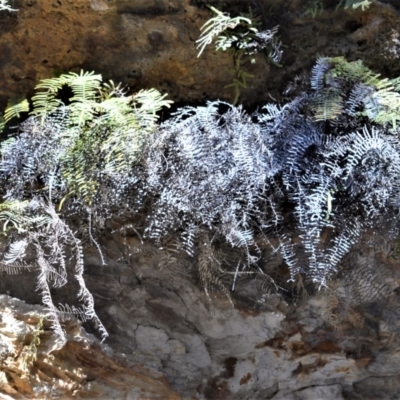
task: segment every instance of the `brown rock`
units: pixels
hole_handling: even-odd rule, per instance
[[[34,335],[38,328],[38,322],[43,314],[41,307],[27,305],[21,301],[1,295],[0,306],[1,315],[7,316],[0,325],[0,333],[2,340],[2,346],[7,346],[8,352],[0,352],[0,391],[15,399],[69,398],[88,398],[95,399],[116,398],[178,400],[182,397],[169,386],[164,374],[138,365],[127,366],[123,359],[117,356],[108,348],[86,333],[77,322],[70,321],[65,327],[68,339],[64,346],[55,351],[48,345],[56,340],[54,332],[48,329],[47,322],[39,335],[40,341],[35,348],[31,346]]]

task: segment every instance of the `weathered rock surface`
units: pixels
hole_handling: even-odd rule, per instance
[[[346,314],[341,320],[337,318],[343,311],[337,309],[337,293],[344,291],[345,282],[339,279],[330,292],[313,295],[295,305],[287,302],[283,297],[272,294],[259,297],[251,281],[243,282],[233,296],[234,307],[222,294],[212,295],[210,300],[192,277],[196,275],[192,265],[184,268],[179,255],[173,260],[162,251],[149,244],[142,245],[136,237],[121,237],[118,232],[109,233],[102,237],[107,266],[102,266],[96,248],[87,252],[86,282],[95,298],[97,312],[111,335],[105,342],[124,359],[125,366],[121,367],[108,355],[101,353],[101,347],[91,337],[87,338],[76,324],[66,326],[70,342],[63,348],[52,353],[63,371],[79,371],[81,381],[73,383],[91,398],[97,393],[130,393],[131,399],[143,399],[138,391],[143,383],[132,371],[142,371],[137,365],[161,373],[146,375],[157,380],[164,373],[170,385],[185,399],[233,399],[316,400],[397,398],[400,392],[398,374],[400,362],[398,337],[381,321],[379,316]],[[24,292],[34,293],[35,283],[30,279],[5,276],[0,285],[2,292],[6,287],[13,296],[24,296]],[[51,363],[48,348],[54,345],[54,335],[46,330],[38,350],[38,367]],[[68,289],[54,291],[54,303],[73,303],[74,299]],[[162,381],[160,392],[168,393],[168,399],[176,396]],[[29,307],[18,301],[13,301],[18,313]],[[123,375],[121,386],[114,381],[114,373]],[[8,307],[10,299],[4,295],[2,302]],[[51,345],[47,344],[47,335],[52,338]],[[147,398],[158,398],[153,394]]]
[[[51,77],[67,71],[94,70],[108,78],[128,84],[133,90],[152,87],[168,93],[176,101],[197,101],[219,97],[224,86],[232,82],[230,71],[233,67],[231,56],[210,51],[198,60],[195,42],[199,35],[199,29],[210,16],[210,12],[191,5],[189,0],[158,1],[96,0],[42,1],[22,0],[18,3],[19,11],[13,15],[4,12],[0,20],[3,24],[0,40],[0,50],[3,54],[0,71],[0,103],[19,93],[30,93],[39,79]],[[261,59],[258,66],[264,74],[270,69],[266,59]],[[265,77],[260,74],[254,82],[260,87],[266,89]]]
[[[211,45],[198,59],[195,41],[199,36],[200,28],[211,15],[205,4],[212,4],[221,9],[247,12],[250,6],[255,14],[261,16],[264,30],[279,25],[279,37],[285,47],[280,67],[271,63],[265,54],[258,54],[254,65],[248,59],[241,68],[254,76],[241,91],[240,101],[251,106],[280,98],[288,83],[298,75],[308,73],[318,56],[346,56],[349,60],[362,59],[374,70],[392,76],[399,74],[400,30],[398,1],[375,2],[367,11],[336,9],[338,0],[326,0],[322,9],[314,10],[316,2],[300,0],[252,0],[230,1],[156,0],[50,0],[46,1],[26,0],[13,0],[14,7],[19,9],[17,13],[0,12],[0,51],[2,55],[0,66],[0,104],[4,105],[9,98],[19,94],[31,94],[34,86],[40,79],[56,76],[66,71],[93,70],[117,82],[121,81],[135,90],[152,87],[168,93],[171,99],[186,103],[217,99],[232,101],[234,96],[232,87],[226,88],[234,79],[232,53],[217,53]]]
[[[46,321],[37,348],[37,360],[29,350],[43,310],[38,306],[30,306],[6,296],[0,298],[1,321],[0,326],[0,398],[42,398],[49,397],[159,399],[233,399],[395,399],[400,397],[399,369],[400,365],[399,339],[380,317],[376,301],[370,303],[370,314],[351,313],[337,320],[341,314],[338,293],[345,297],[345,279],[339,280],[331,294],[311,297],[296,303],[275,295],[257,297],[254,285],[249,281],[233,295],[234,307],[223,295],[213,294],[211,302],[194,280],[195,272],[193,265],[183,265],[179,255],[174,259],[152,245],[141,246],[136,237],[124,238],[110,230],[102,240],[108,266],[102,266],[95,249],[86,254],[86,281],[95,298],[96,308],[110,335],[106,342],[113,351],[101,345],[74,322],[65,325],[69,342],[61,348]],[[0,103],[17,94],[30,93],[39,79],[82,68],[102,73],[105,77],[128,84],[134,90],[151,86],[168,92],[173,100],[187,102],[220,98],[231,101],[232,94],[225,86],[232,82],[232,57],[228,54],[215,53],[210,47],[198,60],[194,41],[198,38],[200,26],[211,16],[203,1],[167,0],[21,0],[14,3],[19,13],[0,15],[0,50],[2,55],[0,73]],[[248,105],[260,104],[280,95],[289,81],[309,70],[318,55],[343,55],[351,60],[362,58],[370,68],[389,76],[400,75],[400,34],[399,3],[395,0],[376,3],[367,11],[335,10],[337,1],[325,1],[325,8],[314,15],[313,2],[270,0],[238,1],[231,1],[232,7],[247,7],[250,3],[261,15],[266,28],[280,24],[281,41],[285,44],[281,68],[271,64],[266,57],[258,56],[256,64],[244,65],[254,76],[242,92],[242,101]],[[40,303],[40,297],[35,291],[35,271],[25,275],[1,277],[0,291],[33,303]],[[56,302],[73,304],[72,292],[68,288],[53,293]]]
[[[0,295],[0,399],[88,398],[93,399],[173,399],[178,400],[182,397],[169,386],[163,373],[137,365],[127,366],[122,357],[118,356],[107,346],[101,344],[81,328],[79,323],[70,321],[64,325],[68,338],[66,344],[60,343],[57,337],[49,327],[49,323],[45,320],[41,329],[40,322],[44,315],[43,307],[30,305],[5,295]]]

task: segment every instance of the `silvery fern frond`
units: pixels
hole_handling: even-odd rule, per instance
[[[222,33],[227,29],[234,29],[238,25],[242,23],[249,25],[253,24],[250,19],[240,16],[232,18],[228,15],[220,11],[213,7],[210,7],[211,11],[216,15],[214,17],[209,19],[201,28],[202,33],[199,38],[196,42],[199,50],[198,57],[202,54],[206,46],[212,43],[213,39]]]
[[[361,8],[362,10],[363,11],[369,7],[372,3],[372,1],[370,0],[346,0],[345,4],[345,8],[349,8],[350,7],[354,9]]]
[[[18,11],[18,9],[14,9],[10,6],[9,1],[10,0],[0,0],[0,11],[10,11],[8,12],[14,11]]]
[[[25,256],[25,254],[28,244],[27,239],[23,238],[25,239],[18,240],[11,243],[8,250],[4,255],[4,264],[8,265],[13,264],[17,262],[22,260]]]

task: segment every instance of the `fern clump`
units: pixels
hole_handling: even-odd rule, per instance
[[[75,275],[80,288],[80,297],[85,304],[78,314],[85,315],[87,319],[94,319],[104,335],[106,334],[93,309],[93,300],[83,281],[83,250],[81,238],[86,235],[93,244],[98,245],[92,234],[92,215],[96,209],[93,204],[104,192],[108,180],[113,179],[116,183],[120,176],[128,175],[141,156],[146,136],[156,130],[157,110],[170,104],[160,93],[153,89],[136,93],[128,96],[124,90],[111,81],[103,84],[100,75],[82,72],[65,74],[57,78],[46,79],[37,85],[30,117],[18,127],[18,131],[2,143],[0,150],[1,157],[0,170],[2,185],[2,195],[5,200],[0,206],[0,218],[6,234],[11,227],[9,250],[4,256],[3,270],[9,273],[25,267],[39,271],[38,289],[41,293],[55,327],[62,337],[57,317],[59,310],[53,305],[50,294],[50,284],[56,287],[65,285],[67,274],[65,254],[72,251],[75,256]],[[10,103],[4,114],[5,123],[30,109],[26,99],[19,102]],[[87,223],[78,236],[67,222],[80,214]],[[27,242],[36,256],[36,263],[23,263]],[[70,87],[72,95],[67,104],[62,103],[59,93],[64,87]]]
[[[240,15],[236,17],[230,17],[230,15],[222,12],[213,7],[209,7],[215,15],[206,22],[201,28],[201,34],[199,38],[196,42],[199,50],[198,57],[202,54],[206,46],[210,44],[215,40],[215,49],[218,51],[225,51],[232,50],[233,54],[234,76],[232,82],[224,87],[234,89],[233,105],[238,102],[242,89],[247,88],[247,80],[253,77],[252,73],[247,72],[243,64],[246,57],[251,57],[251,63],[255,63],[254,54],[267,49],[269,58],[276,63],[280,61],[282,53],[281,48],[281,44],[276,38],[278,27],[260,32],[258,32],[256,19],[253,20],[251,14],[248,16]]]
[[[106,330],[95,313],[93,297],[88,290],[83,279],[83,273],[84,267],[81,241],[71,229],[60,217],[56,212],[53,204],[47,203],[37,195],[29,201],[7,201],[0,205],[0,223],[5,233],[11,233],[11,239],[0,261],[0,271],[8,273],[18,273],[24,270],[33,270],[37,272],[38,278],[37,290],[41,293],[44,304],[47,310],[48,317],[60,339],[66,340],[59,321],[60,310],[53,303],[51,293],[51,287],[60,287],[65,285],[68,280],[66,253],[71,251],[74,265],[74,274],[79,286],[79,291],[78,295],[83,304],[80,310],[89,319],[93,320],[103,336],[107,335]],[[28,254],[30,259],[33,255],[34,262],[27,262]]]
[[[38,271],[38,288],[56,328],[63,335],[56,316],[77,315],[95,321],[105,336],[105,331],[95,314],[93,300],[83,281],[83,243],[90,243],[102,251],[96,239],[108,221],[118,219],[133,227],[139,236],[169,250],[172,236],[176,247],[183,250],[197,267],[199,279],[207,290],[217,287],[229,296],[228,285],[234,289],[242,278],[252,276],[260,280],[263,290],[277,289],[288,282],[305,282],[321,289],[340,270],[342,261],[365,232],[376,230],[389,215],[392,228],[396,227],[400,198],[400,141],[397,134],[397,108],[383,102],[382,92],[397,96],[398,81],[381,79],[359,62],[350,63],[341,58],[322,58],[311,71],[310,85],[284,105],[268,104],[250,116],[243,109],[224,102],[211,102],[204,106],[182,108],[158,126],[156,112],[169,103],[155,90],[143,91],[129,96],[118,85],[102,83],[97,75],[84,73],[71,75],[41,83],[31,116],[2,144],[0,166],[3,202],[0,206],[0,223],[5,233],[11,233],[0,269],[12,273],[28,268]],[[78,283],[81,307],[53,306],[49,290],[51,286],[63,286],[72,270]],[[66,84],[70,85],[73,96],[68,104],[60,103],[56,93]],[[264,260],[281,257],[279,268],[271,270]],[[33,263],[26,260],[27,253],[35,255]],[[73,255],[67,264],[65,253]],[[141,220],[140,227],[131,224]]]
[[[311,84],[314,91],[314,101],[313,108],[315,112],[315,119],[320,121],[325,120],[332,120],[345,113],[355,117],[366,117],[371,121],[383,126],[388,126],[393,132],[397,132],[397,122],[400,118],[400,78],[390,79],[384,78],[368,69],[361,61],[349,62],[342,57],[320,58],[313,69]]]
[[[341,261],[365,230],[378,225],[386,212],[394,213],[398,204],[398,188],[400,183],[399,142],[382,128],[371,126],[360,127],[357,131],[344,133],[341,126],[332,125],[329,134],[324,131],[325,126],[302,115],[301,108],[313,103],[313,94],[295,99],[283,107],[268,104],[255,120],[238,108],[230,106],[226,113],[220,114],[221,103],[210,103],[207,107],[182,109],[175,117],[161,126],[160,131],[150,139],[146,162],[148,166],[146,178],[141,181],[152,201],[147,218],[146,236],[161,242],[170,234],[181,237],[181,244],[192,257],[196,255],[206,233],[216,242],[227,242],[234,248],[242,249],[243,257],[237,265],[235,279],[242,274],[258,273],[258,264],[263,255],[261,248],[269,247],[272,252],[280,252],[289,268],[291,281],[300,275],[320,286],[324,286],[337,270]],[[294,242],[290,239],[293,229],[301,236],[301,242]],[[293,205],[293,211],[288,221],[287,202]]]
[[[372,95],[388,85],[359,62],[349,63],[341,58],[319,60],[311,75],[311,90],[304,92],[282,107],[272,104],[266,105],[261,113],[250,116],[238,108],[222,103],[209,103],[207,107],[185,108],[178,112],[174,118],[164,123],[156,134],[151,137],[146,154],[147,175],[143,180],[144,189],[152,200],[145,235],[160,241],[169,234],[181,236],[182,245],[190,255],[196,256],[202,238],[208,234],[216,242],[227,242],[234,248],[242,248],[244,255],[234,272],[235,279],[242,274],[255,273],[263,254],[260,249],[270,246],[272,253],[280,252],[290,272],[290,280],[295,281],[300,274],[321,288],[337,272],[341,261],[366,230],[377,228],[386,214],[395,214],[399,204],[399,139],[393,135],[393,126],[368,117],[366,109],[370,101],[366,94]],[[293,229],[302,240],[295,242],[291,240]],[[294,208],[288,215],[288,203]]]
[[[59,202],[62,196],[74,194],[88,204],[92,202],[99,184],[96,173],[99,169],[112,173],[128,173],[141,154],[145,136],[155,130],[157,117],[156,112],[171,103],[157,91],[153,89],[127,96],[123,89],[111,82],[103,84],[101,76],[81,71],[81,74],[71,73],[62,75],[58,78],[45,79],[36,86],[37,93],[33,96],[33,108],[30,119],[22,125],[20,135],[7,141],[3,146],[3,153],[11,157],[5,159],[10,178],[20,180],[23,187],[14,184],[11,190],[28,191],[28,180],[26,175],[30,175],[35,186],[39,177],[49,189],[49,197]],[[4,117],[6,123],[22,111],[26,111],[27,100],[11,105],[6,110]],[[66,86],[70,88],[73,94],[68,104],[63,104],[58,92]],[[13,151],[18,152],[24,160],[23,164],[11,155]]]

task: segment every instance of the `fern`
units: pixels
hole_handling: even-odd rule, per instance
[[[362,10],[363,11],[369,7],[372,3],[372,1],[370,0],[346,0],[345,4],[345,8],[349,8],[350,7],[354,9],[361,8]]]
[[[38,289],[48,310],[48,316],[59,336],[63,338],[61,326],[58,320],[60,314],[52,301],[50,289],[63,286],[67,281],[68,260],[75,260],[75,275],[80,288],[78,296],[82,302],[81,310],[85,318],[94,321],[104,338],[108,334],[95,313],[93,299],[86,287],[83,278],[83,246],[81,240],[70,228],[66,222],[70,215],[80,215],[87,223],[86,228],[80,230],[80,235],[87,235],[101,252],[94,236],[93,225],[105,220],[98,211],[103,207],[95,208],[95,200],[101,203],[100,196],[107,196],[108,202],[103,203],[108,208],[114,200],[113,190],[105,190],[104,182],[113,179],[110,188],[126,176],[139,159],[145,142],[144,138],[155,130],[158,110],[172,103],[157,91],[153,89],[130,95],[111,81],[102,85],[100,75],[82,72],[65,74],[59,77],[45,80],[38,84],[31,115],[20,127],[19,134],[3,142],[1,146],[0,177],[2,181],[2,196],[8,200],[0,204],[0,223],[5,234],[11,234],[8,250],[0,264],[0,270],[11,273],[31,268],[38,272]],[[62,104],[58,93],[65,86],[71,87],[73,95],[67,104]],[[6,121],[25,109],[19,104],[10,105],[5,113]],[[36,254],[36,263],[27,264],[25,250],[28,242]],[[115,209],[121,209],[121,204],[115,202]],[[59,207],[60,215],[55,212],[55,205]]]
[[[51,78],[42,80],[35,88],[36,94],[32,98],[33,105],[34,109],[32,114],[39,117],[42,125],[48,115],[56,111],[58,107],[62,106],[62,101],[56,97],[64,85],[66,85],[66,81],[62,76],[55,78]]]
[[[96,180],[96,172],[97,162],[99,155],[100,140],[101,136],[95,135],[92,130],[85,130],[75,142],[70,147],[61,161],[63,165],[62,176],[66,181],[68,188],[69,194],[74,194],[78,197],[84,200],[87,204],[91,204],[99,184]]]
[[[22,100],[18,97],[11,100],[7,103],[7,107],[4,114],[4,120],[7,124],[10,120],[14,118],[18,118],[19,119],[21,115],[21,113],[25,113],[29,111],[29,104],[27,100],[26,99],[22,99]]]
[[[240,16],[232,18],[213,7],[210,7],[211,11],[216,15],[212,18],[207,21],[201,28],[202,32],[200,38],[196,41],[199,51],[198,56],[199,58],[206,46],[212,43],[214,37],[218,36],[229,28],[229,29],[233,29],[240,24],[245,23],[251,27],[252,21],[246,17]],[[218,48],[216,49],[225,49],[231,45],[227,43],[227,39],[225,36],[221,36],[217,42]],[[249,28],[256,32],[255,28]]]
[[[48,148],[50,138],[44,138],[42,148],[34,150],[41,153],[34,156],[31,150],[25,149],[20,153],[25,153],[24,171],[18,171],[15,165],[15,174],[20,173],[31,177],[33,183],[35,179],[43,179],[45,169],[55,172],[47,180],[50,185],[50,196],[55,195],[53,188],[65,188],[57,194],[59,201],[72,194],[83,199],[90,205],[99,187],[97,170],[101,159],[105,161],[107,173],[120,173],[128,171],[139,158],[147,134],[153,132],[156,126],[157,112],[163,107],[169,107],[171,102],[154,89],[139,92],[129,96],[111,81],[102,85],[100,75],[82,72],[78,74],[72,73],[62,75],[58,78],[46,79],[36,86],[37,93],[33,98],[33,125],[29,127],[30,133],[36,132],[34,137],[43,136],[44,132],[53,136],[51,145],[60,150],[56,157],[51,159],[47,165],[43,163],[43,158],[48,159],[50,154],[56,154]],[[59,92],[65,86],[69,86],[73,93],[68,105],[62,105],[58,98]],[[7,142],[3,145],[3,153],[11,154],[11,150],[19,145],[18,140]],[[6,110],[6,119],[10,115],[17,115],[19,108],[12,106]],[[52,132],[47,128],[51,125],[56,125],[57,132]],[[16,159],[10,157],[8,171]],[[43,170],[37,165],[37,160],[41,160]]]
[[[366,128],[358,133],[346,133],[342,126],[354,117],[353,124],[360,128],[362,119],[354,115],[364,103],[358,97],[364,90],[354,91],[355,86],[367,88],[366,83],[387,88],[389,84],[358,63],[349,66],[342,60],[325,59],[313,71],[313,87],[317,94],[303,95],[281,108],[271,105],[266,106],[266,114],[256,116],[261,124],[257,125],[239,109],[231,108],[223,116],[218,113],[218,103],[210,103],[207,107],[182,109],[172,120],[165,123],[150,141],[148,159],[144,162],[148,169],[146,189],[155,199],[148,217],[149,223],[146,233],[148,237],[160,240],[169,233],[182,231],[183,242],[190,254],[195,254],[196,235],[201,235],[204,226],[210,229],[214,237],[223,238],[235,248],[241,248],[247,256],[247,264],[249,268],[258,257],[253,233],[269,229],[275,230],[280,242],[280,250],[290,270],[293,282],[301,273],[320,287],[326,286],[329,278],[337,272],[341,261],[358,239],[362,231],[387,210],[395,208],[399,166],[397,154],[399,142],[388,138],[384,130],[371,131]],[[289,236],[282,230],[283,210],[281,206],[284,198],[294,205],[293,217],[301,237],[301,246],[291,243]],[[320,120],[328,121],[330,132],[336,132],[333,136],[324,133]],[[300,112],[311,105],[312,122]],[[353,117],[349,117],[347,106],[351,101]],[[328,231],[331,235],[325,244],[321,242]]]
[[[46,116],[57,110],[62,104],[61,100],[56,98],[60,90],[65,86],[69,86],[72,90],[73,96],[70,100],[70,123],[80,126],[84,125],[87,121],[92,119],[95,109],[101,83],[101,75],[96,75],[92,72],[85,72],[81,71],[80,74],[72,73],[64,74],[59,77],[42,80],[36,87],[37,94],[32,98],[34,108],[33,115],[40,117],[42,125]]]
[[[67,282],[66,250],[70,251],[75,263],[75,271],[74,275],[78,282],[80,290],[78,296],[83,303],[83,308],[86,318],[94,320],[102,333],[103,338],[108,335],[94,311],[93,299],[86,287],[83,278],[83,261],[82,246],[80,241],[71,230],[59,217],[55,211],[53,205],[46,204],[41,200],[35,199],[20,206],[12,208],[19,211],[20,220],[24,222],[25,230],[17,230],[18,235],[16,239],[11,236],[8,250],[4,255],[4,260],[0,262],[0,270],[16,273],[19,269],[28,269],[33,268],[38,271],[38,291],[40,291],[50,319],[55,330],[61,339],[65,338],[58,317],[58,311],[53,303],[50,289],[64,286]],[[25,260],[28,243],[35,249],[35,265],[27,264]]]
[[[233,18],[212,7],[209,8],[217,15],[209,20],[201,27],[202,32],[197,42],[197,48],[201,48],[198,54],[199,58],[206,46],[212,43],[216,36],[216,40],[215,47],[217,51],[226,51],[233,48],[234,75],[232,83],[225,86],[225,88],[233,87],[234,91],[233,104],[237,103],[242,90],[246,88],[246,79],[254,77],[253,75],[245,71],[242,67],[242,59],[244,55],[252,57],[251,62],[255,64],[256,60],[253,55],[265,49],[269,49],[268,55],[270,59],[276,63],[280,61],[282,55],[281,44],[275,37],[278,31],[278,27],[260,32],[256,27],[257,23],[242,15],[237,17]]]
[[[0,204],[0,219],[3,223],[3,230],[14,230],[20,233],[28,232],[34,225],[42,228],[47,228],[48,223],[50,223],[50,217],[42,213],[36,213],[36,211],[40,206],[37,199],[34,198],[29,201],[20,201],[16,200],[10,201],[5,201]],[[25,241],[20,241],[21,246]]]
[[[68,304],[59,304],[58,311],[57,309],[57,314],[60,320],[63,321],[70,320],[76,318],[80,319],[83,323],[87,321],[87,317],[84,310],[81,308],[73,306],[69,306]]]
[[[14,242],[10,244],[10,246],[7,252],[5,253],[4,258],[5,259],[4,263],[7,265],[14,264],[19,261],[23,259],[25,256],[25,252],[28,245],[28,243],[26,239],[22,239]]]
[[[390,124],[395,132],[397,129],[397,123],[400,119],[400,93],[394,91],[390,89],[380,89],[365,99],[364,103],[365,105],[365,114],[372,120],[381,125],[385,125]]]
[[[342,99],[340,95],[337,91],[328,91],[330,90],[321,92],[315,99],[313,106],[315,113],[314,117],[316,122],[317,121],[333,120],[343,113],[343,103]]]
[[[219,267],[217,259],[213,253],[212,247],[208,237],[203,237],[201,240],[203,244],[199,249],[199,253],[197,257],[197,262],[199,277],[206,294],[210,300],[211,299],[210,292],[213,288],[216,288],[223,293],[232,304],[232,300],[228,290],[227,289],[222,280],[224,275],[224,271]]]
[[[161,95],[157,90],[152,89],[145,91],[142,90],[128,99],[128,102],[124,99],[120,107],[115,107],[117,111],[118,115],[114,117],[113,110],[108,113],[111,117],[111,123],[113,127],[109,135],[104,141],[101,147],[103,153],[106,161],[106,165],[105,169],[111,173],[118,173],[129,172],[130,168],[139,160],[147,134],[154,132],[156,128],[156,121],[158,117],[156,113],[164,107],[170,107],[171,101],[165,99],[166,95]],[[104,102],[99,106],[104,107]]]
[[[73,96],[70,100],[71,102],[71,115],[70,117],[71,121],[79,126],[83,126],[88,121],[92,120],[96,110],[98,97],[102,79],[101,75],[95,75],[94,72],[85,72],[81,71],[79,75],[71,72],[69,75],[63,75],[60,77],[65,79],[67,85],[72,88]]]
[[[0,11],[8,11],[10,12],[14,11],[18,11],[17,9],[13,9],[9,4],[9,0],[0,0]]]
[[[0,164],[1,194],[4,200],[0,205],[0,224],[9,239],[6,250],[0,262],[0,270],[11,273],[30,267],[38,274],[38,287],[55,329],[63,336],[59,317],[75,315],[95,322],[104,338],[106,332],[95,312],[93,297],[86,287],[84,279],[84,249],[87,242],[99,248],[97,236],[111,221],[124,220],[128,225],[141,218],[143,228],[134,230],[141,239],[153,240],[160,246],[170,249],[173,236],[177,251],[186,250],[187,258],[196,264],[199,277],[209,296],[211,288],[217,288],[229,296],[228,288],[237,289],[240,282],[251,276],[264,281],[268,287],[302,283],[322,289],[341,268],[344,259],[366,231],[377,229],[385,218],[393,225],[400,202],[400,141],[391,122],[397,120],[397,95],[400,83],[398,79],[383,80],[359,62],[350,63],[341,58],[322,58],[311,72],[309,92],[300,94],[285,105],[267,104],[257,113],[249,115],[242,108],[221,102],[209,102],[204,106],[179,108],[171,118],[157,125],[157,110],[170,104],[159,92],[152,90],[129,95],[113,82],[102,84],[94,74],[68,75],[40,89],[51,104],[57,98],[59,88],[75,80],[74,96],[69,104],[46,107],[46,101],[19,128],[19,133],[2,143]],[[54,307],[50,289],[66,285],[69,269],[80,287],[77,295],[80,303],[76,308]],[[286,264],[271,271],[263,261],[263,257],[280,259],[277,265]],[[31,264],[26,258],[29,253],[36,255]]]
[[[380,125],[386,126],[390,125],[393,132],[397,131],[397,122],[400,117],[400,87],[398,78],[393,79],[381,78],[366,67],[361,61],[349,62],[342,57],[319,59],[312,71],[311,84],[316,93],[312,107],[315,112],[315,120],[332,120],[345,113],[349,113],[353,116],[366,116],[372,121]]]
[[[18,262],[10,263],[0,262],[0,272],[6,273],[10,275],[13,275],[22,273],[26,271],[30,271],[35,268],[35,266],[31,264],[23,262]]]

